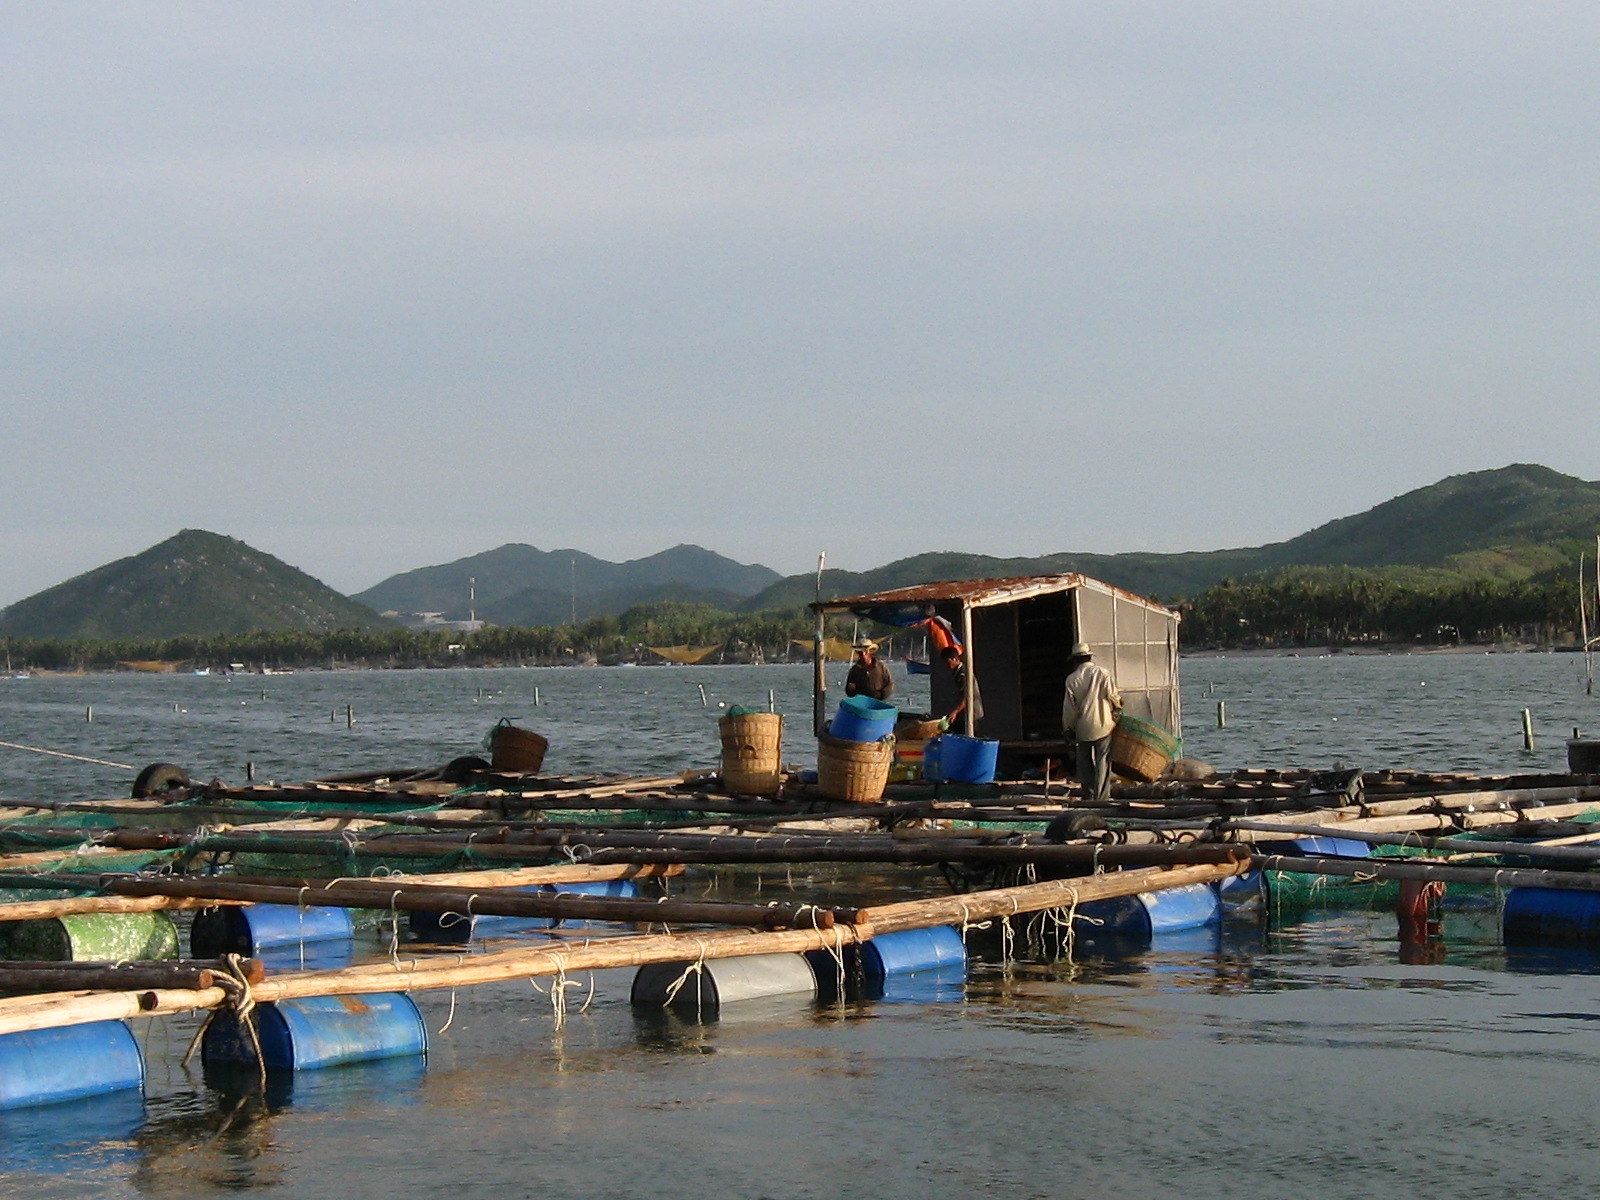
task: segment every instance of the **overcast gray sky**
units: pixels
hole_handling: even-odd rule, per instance
[[[1600,8],[1580,3],[773,3],[88,3],[0,0],[0,605],[193,526],[241,537],[346,591],[511,540],[629,559],[685,540],[790,573],[828,562],[857,570],[927,549],[995,553],[1205,549],[1278,540],[1454,473],[1527,460],[1592,479],[1599,377]]]

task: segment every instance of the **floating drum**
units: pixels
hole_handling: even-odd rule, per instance
[[[1506,895],[1503,911],[1503,935],[1506,941],[1568,943],[1600,941],[1600,893],[1539,888],[1513,888]]]
[[[258,1005],[251,1016],[266,1067],[278,1070],[306,1070],[362,1061],[426,1054],[426,1029],[420,1012],[411,998],[398,992],[362,995],[309,997]],[[255,1064],[257,1055],[250,1035],[234,1014],[220,1011],[207,1028],[201,1045],[204,1065]]]
[[[0,1110],[42,1105],[144,1086],[144,1067],[138,1046],[129,1028],[117,1020],[0,1035]]]
[[[562,919],[547,917],[528,917],[440,912],[414,910],[409,913],[409,926],[416,939],[435,943],[464,944],[479,936],[509,936],[524,932],[549,929],[563,924]],[[605,880],[529,886],[502,890],[508,893],[636,898],[639,892],[632,880]]]
[[[192,925],[190,939],[192,957],[214,958],[230,952],[252,957],[264,949],[352,939],[353,927],[350,911],[346,908],[264,904],[221,906],[197,912]]]
[[[939,782],[988,783],[994,780],[998,758],[999,742],[946,733],[928,743],[924,757],[924,777]]]
[[[1569,770],[1572,774],[1600,775],[1600,739],[1575,737],[1567,741],[1567,755]]]
[[[162,960],[178,958],[178,930],[166,912],[77,914],[56,918],[0,924],[0,942],[8,959],[32,961],[97,961]]]
[[[719,720],[721,747],[721,774],[725,790],[737,794],[770,796],[778,793],[781,783],[781,749],[783,718],[781,714],[756,712],[726,715]]]
[[[632,985],[631,1002],[638,1007],[665,1007],[703,1014],[714,1014],[722,1004],[768,996],[800,994],[815,995],[817,980],[804,954],[779,953],[700,961],[689,960],[642,965]]]
[[[1077,907],[1075,932],[1082,935],[1100,932],[1149,936],[1153,934],[1196,928],[1220,920],[1221,908],[1217,892],[1208,884],[1192,884],[1138,895],[1084,903]]]
[[[824,795],[836,800],[859,803],[874,803],[881,800],[887,783],[895,745],[892,735],[878,742],[860,742],[840,739],[825,733],[818,736],[817,785]]]
[[[952,966],[965,966],[967,959],[966,948],[959,931],[954,926],[938,926],[930,928],[907,930],[875,936],[861,947],[862,968],[866,975],[882,977]]]
[[[895,705],[866,696],[858,695],[844,697],[828,730],[832,736],[841,740],[860,742],[875,742],[892,735],[900,711]]]
[[[1150,782],[1160,777],[1169,763],[1181,755],[1182,740],[1156,723],[1120,712],[1110,743],[1109,756],[1113,769],[1124,777],[1143,782]]]
[[[493,770],[513,773],[530,774],[538,772],[548,749],[548,741],[539,734],[517,727],[504,720],[490,732],[491,763]]]

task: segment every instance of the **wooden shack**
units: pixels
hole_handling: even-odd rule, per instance
[[[914,628],[929,618],[943,618],[966,649],[967,683],[982,704],[969,703],[962,719],[965,734],[1000,741],[1008,756],[1026,758],[1058,753],[1064,746],[1060,712],[1071,647],[1080,640],[1088,645],[1097,662],[1111,672],[1130,714],[1151,720],[1177,735],[1181,726],[1178,674],[1178,614],[1160,604],[1080,574],[932,583],[812,603],[820,629],[826,616],[845,614],[899,628]],[[950,712],[958,698],[956,681],[935,653],[931,678],[933,713]],[[827,718],[826,673],[820,658],[815,668],[817,727]]]

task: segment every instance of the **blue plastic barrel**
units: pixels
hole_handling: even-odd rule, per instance
[[[631,1001],[635,1006],[647,1008],[669,1006],[677,1010],[709,1015],[715,1013],[725,1003],[764,997],[796,994],[815,995],[818,980],[803,953],[775,953],[695,962],[690,960],[641,965],[632,985]]]
[[[959,931],[954,926],[939,926],[929,928],[906,930],[875,936],[861,947],[862,965],[866,976],[884,977],[951,966],[965,967],[967,959],[966,948]]]
[[[568,922],[555,918],[473,914],[470,918],[461,913],[412,911],[409,915],[409,925],[413,936],[423,941],[461,945],[477,937],[503,937],[560,926],[600,924],[600,922]],[[525,894],[564,895],[637,898],[638,887],[632,880],[619,879],[535,885],[499,890]]]
[[[201,910],[195,916],[190,936],[192,957],[211,958],[228,953],[252,955],[266,948],[336,940],[348,940],[354,935],[350,909],[330,907],[302,907],[294,905],[254,904]]]
[[[1329,837],[1308,837],[1297,839],[1291,843],[1293,850],[1285,850],[1286,854],[1314,857],[1336,857],[1367,858],[1371,857],[1371,846],[1365,842]]]
[[[946,733],[930,741],[925,749],[923,769],[924,777],[937,782],[987,783],[994,781],[999,747],[999,741],[973,738],[958,734]]]
[[[1540,888],[1513,888],[1506,895],[1503,910],[1503,935],[1506,941],[1568,943],[1600,942],[1600,893]]]
[[[895,705],[869,697],[858,695],[843,698],[828,730],[831,736],[842,740],[862,742],[876,742],[892,734],[900,711]]]
[[[426,1054],[426,1029],[416,1004],[400,992],[364,995],[309,997],[259,1005],[253,1012],[265,1066],[275,1070],[307,1070],[360,1061]],[[232,1014],[219,1012],[208,1027],[201,1046],[204,1064],[255,1063],[255,1050],[247,1031]]]
[[[1097,932],[1148,936],[1159,933],[1200,927],[1220,920],[1221,906],[1217,892],[1208,884],[1192,884],[1133,896],[1086,902],[1076,908],[1074,932],[1080,936]]]
[[[1246,910],[1260,907],[1267,900],[1267,882],[1265,873],[1259,870],[1250,870],[1240,875],[1230,876],[1212,885],[1216,890],[1224,911]]]
[[[0,1034],[0,1110],[48,1104],[144,1086],[144,1064],[137,1044],[129,1028],[119,1020]]]

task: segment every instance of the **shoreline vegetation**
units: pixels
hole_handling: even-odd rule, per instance
[[[671,660],[677,651],[699,651],[702,664],[810,661],[816,621],[806,608],[738,615],[703,604],[662,602],[575,624],[530,627],[487,626],[469,633],[451,629],[270,630],[236,634],[150,638],[0,639],[6,673],[137,671],[271,672],[275,670],[652,664]],[[1224,580],[1193,600],[1174,604],[1183,617],[1179,638],[1186,656],[1226,654],[1298,655],[1578,650],[1581,646],[1576,580],[1538,580],[1458,579],[1445,586],[1409,587],[1376,572],[1320,567],[1261,579]],[[868,624],[859,630],[880,640],[888,657],[926,656],[919,633]],[[831,618],[826,635],[847,642],[858,632],[852,621]]]

